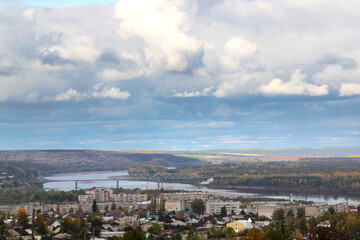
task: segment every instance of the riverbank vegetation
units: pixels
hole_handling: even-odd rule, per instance
[[[209,186],[214,188],[251,189],[287,189],[292,192],[327,193],[343,193],[351,195],[360,195],[360,159],[356,158],[349,159],[335,158],[327,159],[303,159],[296,161],[277,161],[273,162],[257,161],[246,161],[228,164],[214,165],[208,165],[201,167],[195,167],[192,169],[202,177],[214,177],[214,181]]]

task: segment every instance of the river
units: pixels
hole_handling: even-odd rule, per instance
[[[99,187],[116,188],[116,180],[111,179],[111,177],[128,175],[127,171],[112,171],[110,172],[97,172],[75,173],[68,173],[51,175],[46,177],[47,179],[54,180],[78,180],[78,189],[83,189],[95,187]],[[210,193],[228,194],[240,196],[253,196],[274,198],[283,199],[289,199],[289,196],[283,195],[279,195],[274,192],[259,193],[235,191],[222,189],[211,189],[204,186],[195,186],[190,184],[174,183],[164,183],[164,189],[195,191],[206,191]],[[318,202],[337,203],[347,201],[352,205],[356,205],[360,204],[360,198],[348,197],[343,197],[319,195],[295,195],[291,196],[293,200],[304,200]],[[67,191],[75,189],[75,182],[51,182],[43,184],[45,190],[54,189],[63,191]],[[119,180],[119,187],[134,189],[132,188],[146,189],[147,182],[143,181],[135,181]],[[155,189],[158,187],[156,182],[148,182],[148,189]],[[109,179],[109,181],[96,181],[96,179]],[[88,180],[86,181],[80,181],[82,180]]]

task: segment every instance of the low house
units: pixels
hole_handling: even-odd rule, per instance
[[[9,229],[9,234],[11,238],[16,238],[16,239],[22,236],[21,235],[21,234],[16,231],[13,229]]]
[[[228,223],[234,221],[234,218],[227,216],[222,218],[225,223]]]
[[[155,223],[160,224],[158,221],[153,221],[146,223],[142,225],[141,224],[141,229],[145,232],[147,232]]]
[[[50,233],[54,234],[58,234],[60,232],[61,226],[61,221],[59,220],[57,220],[53,222],[48,228],[50,232]]]
[[[358,212],[358,208],[356,206],[350,205],[348,207],[348,211],[351,212],[356,212],[354,213]]]
[[[199,230],[206,230],[211,229],[217,227],[218,224],[216,220],[213,216],[208,216],[200,219],[198,223],[194,224],[193,226]]]
[[[69,239],[71,236],[70,234],[64,233],[60,233],[56,235],[52,238],[55,240]]]
[[[316,226],[319,227],[327,228],[331,227],[330,221],[329,220],[325,220],[325,222],[321,222]]]
[[[240,220],[231,222],[227,224],[226,225],[227,228],[232,228],[237,233],[246,229],[253,228],[252,221],[250,218],[247,220]]]
[[[185,210],[178,211],[177,214],[178,217],[183,218],[190,217],[192,215],[197,216],[199,215],[193,212],[188,209],[183,209]]]
[[[120,210],[113,210],[107,213],[108,217],[112,217],[114,220],[117,220],[125,216],[124,212]]]
[[[175,221],[171,223],[170,224],[170,225],[175,226],[186,226],[188,225],[184,222],[180,221]]]
[[[124,231],[108,232],[103,231],[100,233],[100,237],[107,239],[110,238],[116,237],[120,237],[124,236],[125,232]]]
[[[267,227],[270,223],[270,221],[255,221],[253,224],[254,227],[261,228]]]

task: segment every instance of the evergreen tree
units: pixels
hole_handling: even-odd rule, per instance
[[[286,225],[285,224],[285,211],[282,209],[277,209],[279,210],[275,210],[272,216],[273,224],[270,225],[266,230],[265,235],[263,239],[268,240],[286,240],[290,239],[290,235],[291,235]]]
[[[335,210],[334,207],[330,207],[328,210],[331,215],[334,215],[335,214]]]
[[[290,209],[286,212],[288,213],[286,214],[288,218],[290,217],[294,217],[294,213],[292,209]]]
[[[182,238],[180,232],[177,232],[174,238],[174,240],[182,240]]]
[[[100,236],[102,222],[100,217],[96,217],[92,220],[91,224],[91,228],[93,232],[94,235],[96,236]]]
[[[95,213],[96,213],[98,208],[97,207],[97,203],[95,199],[93,201],[92,208],[92,212]]]
[[[305,209],[303,208],[298,208],[297,211],[297,217],[298,219],[304,217],[305,215]]]
[[[220,216],[223,217],[227,216],[227,210],[225,206],[223,206],[220,211]]]
[[[302,218],[301,219],[299,223],[299,229],[300,231],[303,235],[308,233],[308,227],[307,227],[305,218],[304,217]]]

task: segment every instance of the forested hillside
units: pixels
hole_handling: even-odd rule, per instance
[[[166,154],[152,154],[130,153],[126,153],[115,151],[78,150],[19,150],[17,151],[0,151],[0,161],[11,161],[31,163],[43,165],[41,168],[46,171],[44,174],[51,173],[56,173],[72,171],[94,171],[117,170],[126,170],[132,167],[136,167],[152,165],[159,165],[167,167],[187,166],[195,164],[200,161],[196,159],[183,157]]]

